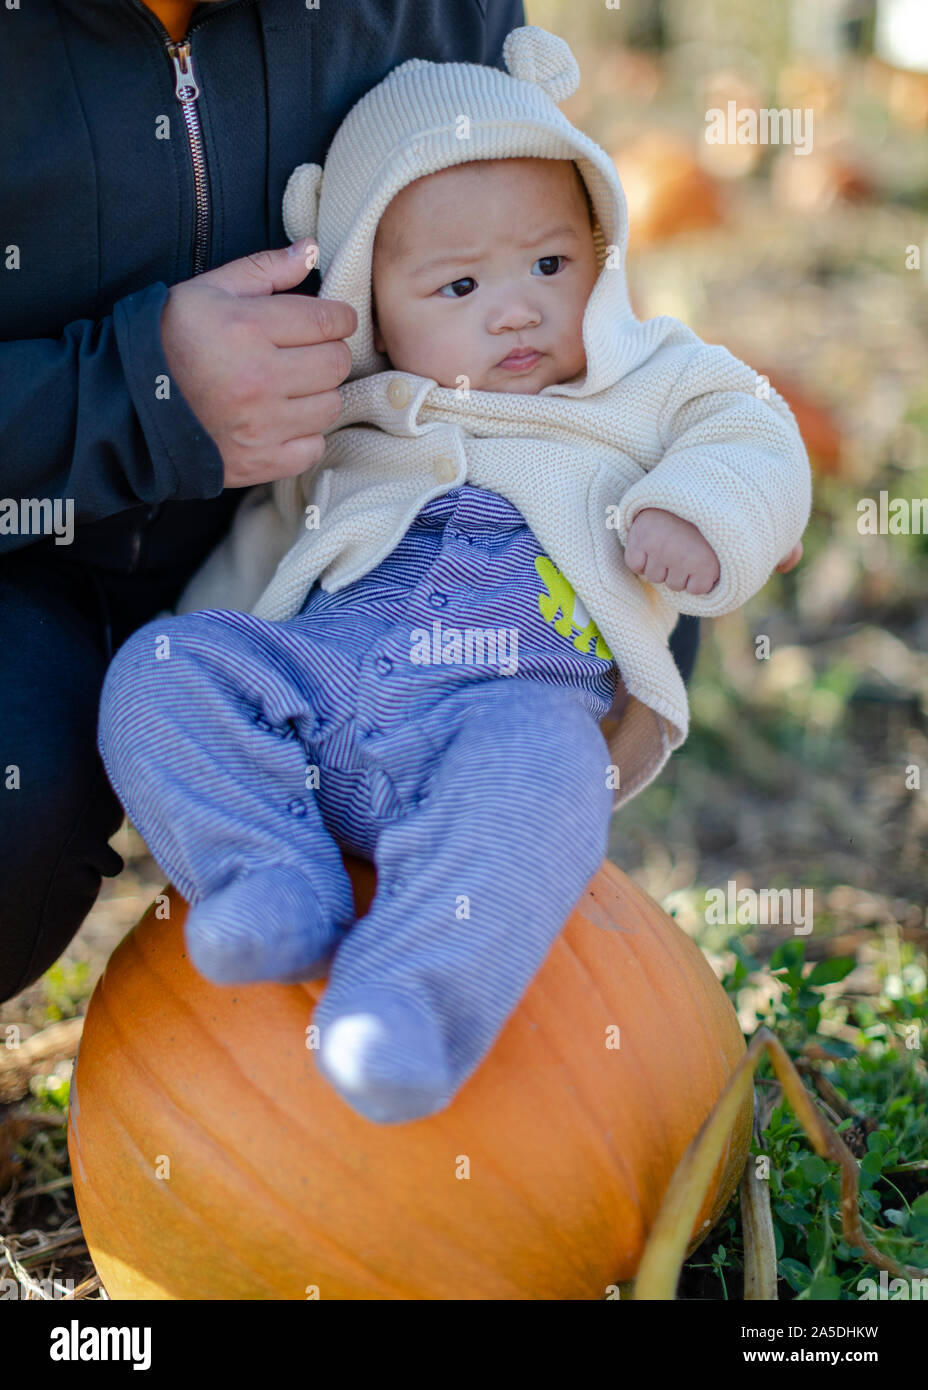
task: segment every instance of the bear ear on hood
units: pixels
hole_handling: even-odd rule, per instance
[[[283,220],[285,231],[291,242],[306,236],[317,237],[318,212],[323,170],[319,164],[306,163],[297,167],[289,177],[283,197]]]
[[[580,69],[567,41],[535,25],[525,25],[510,31],[503,44],[503,58],[509,74],[514,78],[537,85],[556,103],[560,103],[576,91],[580,83]]]

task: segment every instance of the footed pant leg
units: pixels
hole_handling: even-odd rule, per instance
[[[192,962],[206,976],[221,983],[318,978],[354,914],[351,886],[338,849],[323,824],[313,790],[307,789],[305,739],[317,722],[279,626],[232,612],[203,612],[146,623],[119,649],[106,675],[100,706],[99,748],[113,788],[162,869],[191,905],[184,930]]]
[[[375,851],[379,887],[370,911],[342,941],[314,1019],[320,1026],[318,1065],[341,1096],[367,1119],[386,1123],[414,1120],[444,1108],[489,1051],[605,855],[613,794],[607,786],[608,748],[595,720],[573,693],[533,683],[500,680],[486,693],[466,692],[443,756],[423,755],[419,805],[381,830]]]

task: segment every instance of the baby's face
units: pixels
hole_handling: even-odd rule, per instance
[[[475,162],[438,171],[404,187],[388,206],[378,226],[372,255],[376,347],[395,368],[433,379],[442,387],[467,385],[473,390],[534,393],[547,385],[566,382],[586,369],[581,323],[598,271],[589,213],[580,177],[572,161],[522,158]]]

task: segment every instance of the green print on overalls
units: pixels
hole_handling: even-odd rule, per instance
[[[554,622],[555,631],[571,640],[577,651],[589,653],[591,642],[595,641],[595,656],[607,660],[612,660],[612,654],[594,621],[589,616],[568,580],[546,555],[535,558],[535,568],[546,588],[547,592],[538,595],[539,609],[546,622]]]

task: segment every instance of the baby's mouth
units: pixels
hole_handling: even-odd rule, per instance
[[[497,365],[504,370],[515,372],[526,372],[530,370],[540,361],[543,354],[536,350],[524,347],[515,349]]]

